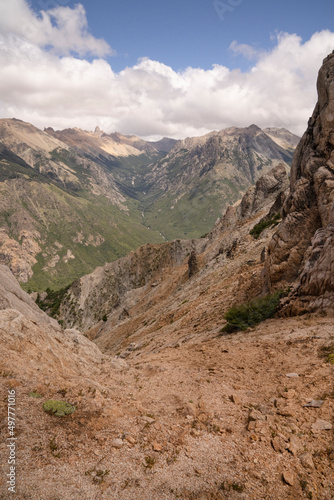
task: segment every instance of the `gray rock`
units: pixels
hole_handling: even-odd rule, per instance
[[[113,358],[110,360],[110,364],[113,369],[118,370],[125,370],[129,368],[129,365],[123,359],[117,358]]]
[[[298,452],[303,448],[301,440],[296,436],[294,435],[293,434],[290,438],[289,448],[288,448],[290,452],[291,452],[293,456],[297,456]]]
[[[312,400],[310,401],[304,405],[302,406],[304,407],[308,407],[319,408],[323,405],[324,401],[320,400]]]
[[[319,419],[314,423],[312,424],[311,428],[313,432],[317,432],[325,430],[331,430],[332,428],[332,424],[324,420]]]

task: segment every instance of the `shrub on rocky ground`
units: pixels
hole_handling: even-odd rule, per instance
[[[280,298],[287,293],[279,289],[279,291],[251,301],[247,303],[232,307],[228,310],[224,317],[228,323],[221,330],[222,333],[232,333],[241,330],[245,330],[250,327],[254,326],[274,315],[280,302]]]
[[[274,226],[278,224],[281,218],[280,213],[277,213],[269,219],[260,221],[259,223],[254,226],[250,232],[250,236],[251,235],[256,239],[258,239],[260,235],[263,231],[265,229],[268,227]]]

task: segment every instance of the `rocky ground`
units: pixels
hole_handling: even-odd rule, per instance
[[[146,349],[130,351],[125,361],[105,355],[92,366],[82,366],[80,376],[69,373],[45,369],[23,376],[19,360],[25,356],[17,352],[16,365],[2,365],[2,401],[7,400],[7,390],[15,388],[17,404],[17,498],[24,499],[171,499],[178,498],[201,499],[239,498],[250,499],[285,499],[308,498],[328,500],[333,498],[334,472],[333,415],[334,404],[333,365],[325,362],[327,353],[334,348],[333,318],[309,315],[293,318],[268,320],[253,330],[232,335],[220,336],[211,332],[200,332],[196,337],[153,353]],[[66,400],[76,406],[75,413],[64,418],[46,414],[41,404],[48,399]],[[6,414],[4,404],[2,410],[1,481],[1,498],[11,498],[12,494],[6,494],[5,476],[8,466],[6,462]],[[42,396],[33,398],[32,391]],[[71,361],[63,360],[63,365],[69,365]]]

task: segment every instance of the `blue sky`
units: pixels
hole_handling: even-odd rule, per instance
[[[93,130],[97,126],[108,132],[118,131],[151,139],[166,136],[178,138],[200,135],[231,126],[247,126],[254,123],[261,127],[274,126],[287,128],[296,134],[302,134],[316,102],[316,77],[323,58],[334,49],[334,1],[289,1],[272,2],[260,0],[189,0],[162,2],[155,0],[118,2],[106,0],[12,0],[8,2],[0,0],[0,117],[15,117],[29,122],[41,128],[49,126],[56,128],[77,127]]]
[[[90,29],[96,38],[104,38],[118,54],[108,60],[115,71],[121,71],[124,67],[134,65],[138,58],[145,57],[162,62],[176,70],[182,70],[189,66],[209,69],[214,64],[227,65],[230,69],[240,67],[246,69],[251,64],[242,57],[236,57],[228,48],[235,39],[239,44],[247,44],[259,49],[268,49],[274,45],[271,36],[278,32],[296,33],[304,40],[308,39],[317,31],[334,29],[334,2],[330,0],[315,1],[311,0],[282,0],[278,1],[256,0],[173,0],[166,1],[152,0],[137,1],[131,0],[117,1],[103,0],[81,0],[85,8]],[[30,2],[36,11],[56,3],[48,0],[34,0]],[[60,5],[74,6],[78,1],[59,0]]]

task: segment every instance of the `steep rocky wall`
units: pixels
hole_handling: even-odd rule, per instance
[[[290,194],[285,202],[283,210],[283,220],[269,245],[266,266],[268,284],[272,289],[283,285],[294,284],[294,289],[284,309],[287,314],[299,312],[303,310],[334,308],[334,280],[333,276],[334,264],[333,238],[334,228],[334,51],[324,61],[319,73],[317,82],[318,100],[312,116],[309,121],[308,126],[295,152],[291,170]]]
[[[62,302],[60,319],[69,327],[75,327],[86,330],[93,326],[119,306],[127,292],[144,287],[161,276],[164,270],[174,266],[179,266],[186,262],[192,251],[196,253],[202,253],[207,244],[207,238],[196,240],[176,240],[165,244],[157,245],[148,244],[139,248],[125,257],[101,267],[96,268],[94,272],[75,281]]]

